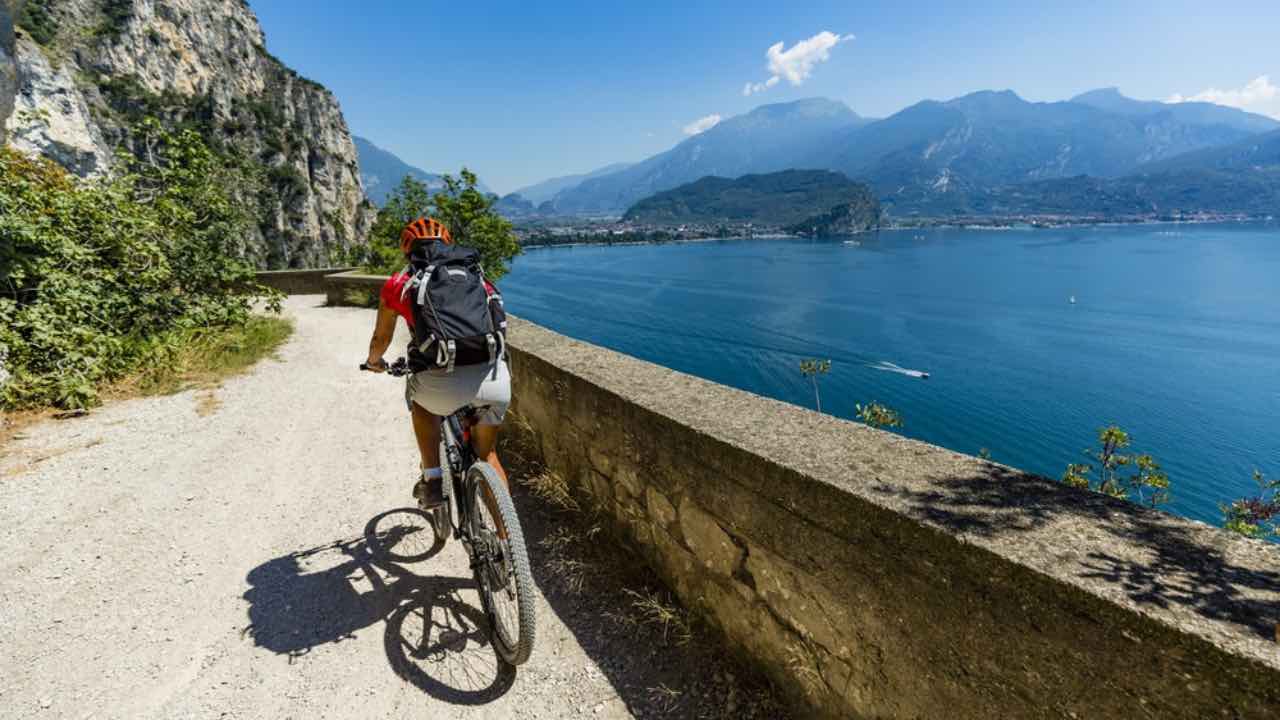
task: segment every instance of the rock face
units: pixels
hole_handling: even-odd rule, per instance
[[[306,267],[328,263],[335,252],[363,239],[374,214],[361,186],[356,150],[337,99],[324,87],[302,77],[268,53],[258,20],[243,0],[28,0],[6,5],[14,24],[0,31],[0,111],[6,141],[27,152],[46,154],[80,176],[91,177],[109,171],[117,147],[132,147],[134,126],[145,117],[156,117],[169,126],[195,128],[213,145],[262,181],[262,190],[241,199],[258,207],[256,237],[246,238],[246,252],[262,267]]]

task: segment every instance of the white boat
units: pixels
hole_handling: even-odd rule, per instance
[[[1071,295],[1069,299],[1069,303],[1072,304],[1076,304],[1077,302],[1075,295]]]

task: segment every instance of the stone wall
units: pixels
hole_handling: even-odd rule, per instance
[[[255,274],[258,282],[289,295],[302,294],[325,294],[329,287],[325,281],[326,276],[352,271],[355,268],[345,267],[333,267],[316,269],[260,271]]]
[[[363,274],[355,270],[325,276],[325,290],[328,305],[376,306],[378,302],[378,293],[389,276]]]
[[[259,282],[289,295],[304,294],[326,294],[326,304],[333,306],[352,306],[369,307],[378,305],[377,293],[389,276],[362,274],[358,269],[341,267],[300,270],[284,270],[258,271],[255,276]]]
[[[894,718],[1275,718],[1280,710],[1280,547],[1231,536],[1215,528],[1070,488],[1009,468],[715,384],[557,335],[530,323],[513,321],[511,337],[515,400],[511,424],[539,448],[546,466],[604,514],[615,532],[645,557],[687,605],[702,612],[738,653],[765,669],[782,689],[818,716]]]

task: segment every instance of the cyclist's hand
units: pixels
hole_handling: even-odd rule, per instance
[[[380,373],[385,373],[387,369],[387,366],[385,362],[381,357],[376,359],[365,362],[364,369],[371,372]]]

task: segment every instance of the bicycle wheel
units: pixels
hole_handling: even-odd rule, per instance
[[[535,633],[534,595],[527,551],[518,517],[509,492],[493,467],[482,461],[477,461],[468,470],[467,481],[472,517],[473,542],[478,562],[474,563],[474,570],[480,590],[480,596],[491,625],[491,638],[500,656],[511,665],[519,665],[528,659],[532,649]]]

